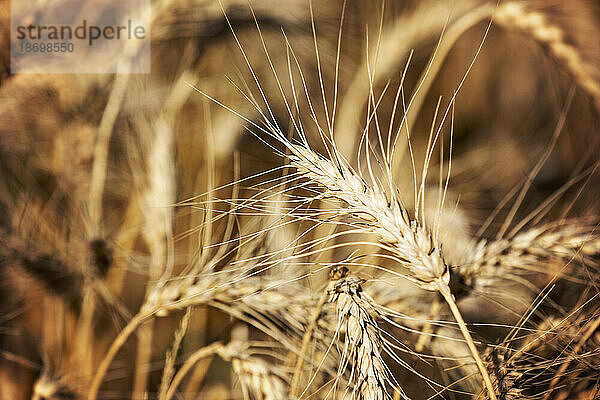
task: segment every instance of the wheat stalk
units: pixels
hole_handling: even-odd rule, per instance
[[[177,389],[187,374],[198,361],[206,357],[216,354],[224,345],[218,342],[214,342],[214,343],[197,350],[191,355],[187,359],[175,375],[169,385],[169,387],[164,400],[170,400],[174,396]]]

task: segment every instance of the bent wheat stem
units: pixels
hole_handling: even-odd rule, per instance
[[[199,361],[204,358],[212,355],[216,353],[224,347],[220,342],[215,342],[194,352],[185,362],[175,375],[169,387],[164,400],[170,400],[174,395],[177,388],[183,380],[183,379],[195,364]]]
[[[99,366],[90,386],[88,394],[88,400],[96,400],[98,392],[104,377],[112,361],[119,350],[130,336],[149,315],[138,314],[131,319],[124,329],[120,331],[118,335],[112,343],[107,353]]]

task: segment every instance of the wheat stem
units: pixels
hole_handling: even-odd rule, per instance
[[[88,392],[88,400],[96,400],[98,392],[104,377],[112,361],[120,349],[130,336],[148,316],[143,314],[138,314],[132,318],[122,331],[121,330],[113,342],[104,358],[99,365]]]
[[[471,352],[472,356],[475,361],[484,381],[484,383],[488,392],[490,400],[497,400],[492,382],[486,368],[483,363],[469,331],[468,330],[461,313],[447,284],[437,279],[438,292],[443,296],[449,307]]]
[[[166,394],[165,400],[170,400],[174,395],[177,388],[181,383],[184,378],[194,365],[200,360],[206,357],[210,356],[214,354],[224,346],[221,343],[217,342],[211,344],[196,351],[189,357],[178,371],[174,377],[170,385]]]

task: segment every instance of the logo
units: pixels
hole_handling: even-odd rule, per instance
[[[150,7],[149,0],[106,0],[99,2],[92,0],[48,0],[41,8],[37,0],[11,0],[11,73],[150,73]]]

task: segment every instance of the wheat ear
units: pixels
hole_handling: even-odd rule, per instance
[[[466,285],[470,287],[481,285],[478,281],[486,282],[493,277],[499,277],[504,279],[513,274],[521,272],[536,272],[540,274],[555,277],[573,276],[572,268],[564,269],[570,264],[569,260],[575,257],[591,258],[598,254],[600,247],[600,238],[593,225],[580,221],[563,221],[559,224],[549,224],[532,228],[522,232],[509,239],[502,239],[489,242],[481,241],[473,248],[471,261],[465,263],[458,272],[465,281]]]
[[[593,76],[591,72],[591,67],[583,61],[577,48],[569,44],[565,40],[563,30],[559,27],[550,23],[542,13],[526,9],[524,4],[517,2],[511,2],[498,7],[494,17],[495,22],[499,25],[509,29],[519,29],[529,34],[536,40],[546,46],[555,57],[564,64],[577,83],[592,96],[596,104],[600,109],[600,84]]]
[[[290,293],[291,285],[286,286],[286,295],[273,289],[288,282],[287,281],[277,282],[248,277],[235,279],[226,274],[215,275],[207,273],[207,276],[199,276],[169,281],[163,286],[151,290],[145,303],[140,310],[117,336],[99,366],[94,377],[88,393],[88,400],[95,400],[104,376],[113,359],[132,333],[144,322],[155,316],[165,316],[169,312],[200,305],[211,305],[243,320],[248,311],[258,315],[267,315],[269,319],[284,321],[285,325],[299,332],[308,324],[304,317],[305,305],[310,304],[310,299],[300,291]],[[291,348],[294,348],[288,338],[279,338]]]
[[[251,398],[270,400],[281,400],[288,399],[286,392],[286,378],[282,372],[277,370],[262,359],[251,355],[248,351],[248,345],[235,341],[226,345],[216,342],[211,344],[196,351],[189,357],[175,376],[166,394],[165,400],[170,400],[175,394],[177,388],[185,376],[200,359],[216,354],[220,356],[223,360],[231,362],[233,370],[239,378],[246,398],[248,398],[248,394],[252,394]]]
[[[281,371],[277,371],[271,365],[261,358],[250,355],[246,349],[247,345],[243,343],[233,342],[226,346],[217,349],[218,355],[226,361],[231,361],[233,370],[239,378],[244,394],[244,398],[253,398],[267,400],[283,400],[288,399],[287,392],[287,384]]]
[[[192,308],[190,307],[186,309],[186,310],[180,322],[179,328],[175,331],[173,343],[165,358],[165,365],[163,369],[163,373],[159,389],[159,400],[166,400],[170,382],[174,375],[175,371],[175,364],[178,352],[188,328],[189,323],[191,316]]]
[[[362,297],[362,284],[364,280],[352,276],[338,280],[330,291],[329,301],[336,304],[338,317],[337,332],[345,332],[345,342],[343,360],[352,360],[352,376],[354,383],[350,382],[347,390],[354,386],[353,397],[357,390],[360,399],[373,400],[389,399],[390,397],[386,390],[385,383],[389,375],[381,354],[382,340],[377,323],[369,311],[368,305]]]
[[[389,197],[377,183],[370,185],[348,165],[347,161],[340,156],[335,147],[330,150],[332,160],[323,158],[307,147],[293,144],[280,138],[292,153],[289,158],[291,164],[308,179],[320,185],[324,191],[322,196],[340,199],[347,205],[347,211],[362,222],[361,227],[367,232],[375,234],[381,244],[395,256],[396,261],[408,269],[410,278],[423,288],[430,291],[438,291],[448,304],[481,374],[491,400],[496,400],[493,385],[449,288],[449,270],[444,260],[440,245],[422,223],[410,217],[409,213],[400,203],[393,191]]]

